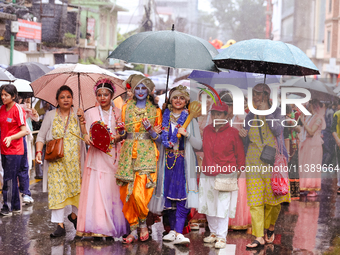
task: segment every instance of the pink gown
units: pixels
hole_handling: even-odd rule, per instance
[[[240,230],[245,230],[251,227],[251,219],[250,208],[247,203],[247,195],[246,178],[245,173],[242,173],[238,180],[238,187],[239,185],[237,204],[235,218],[233,218],[229,219],[229,229]],[[236,115],[234,119],[233,118],[233,122],[238,123],[243,122],[244,118],[245,120],[245,115]],[[239,130],[243,127],[242,124],[236,124],[232,126],[236,128]]]
[[[317,172],[318,171],[313,172],[313,165],[316,169],[322,165],[323,148],[322,147],[323,141],[321,137],[321,130],[325,128],[325,121],[323,116],[319,114],[315,114],[310,117],[307,117],[306,124],[310,128],[319,123],[317,131],[311,136],[303,129],[299,136],[300,141],[299,146],[299,163],[300,185],[300,191],[319,191],[321,188],[321,171]]]
[[[87,154],[82,180],[82,184],[78,211],[77,236],[90,236],[103,237],[108,236],[115,237],[119,237],[127,233],[129,226],[122,212],[123,205],[120,199],[119,187],[117,185],[115,175],[118,165],[119,153],[121,146],[117,143],[111,151],[112,157],[97,149],[91,146]],[[100,120],[99,108],[97,107],[88,110],[85,114],[86,124],[86,128],[88,132],[92,123]],[[120,117],[120,110],[114,106],[116,120],[112,113],[111,133],[116,134],[116,122]],[[109,118],[109,114],[103,111],[105,122],[108,126]],[[115,162],[116,149],[118,154]]]
[[[200,130],[201,137],[203,137],[203,131],[206,126],[212,123],[211,115],[209,111],[206,116],[201,116],[198,118],[198,122]],[[198,213],[198,211],[194,208],[192,208],[191,211],[191,216],[190,223],[200,223],[207,222],[205,214]],[[198,163],[201,167],[204,156],[204,155],[203,151],[199,152],[196,152],[197,157],[199,162]],[[197,176],[197,183],[199,183],[199,173]]]
[[[308,254],[302,251],[308,251],[312,252],[314,250],[316,243],[316,238],[318,226],[318,221],[320,206],[320,202],[306,202],[292,201],[289,207],[289,213],[292,213],[298,215],[298,218],[294,230],[293,244],[293,248],[297,250],[301,250],[302,254]]]

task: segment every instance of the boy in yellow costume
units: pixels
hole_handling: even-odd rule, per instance
[[[148,78],[141,75],[131,75],[123,84],[134,93],[133,99],[128,101],[122,108],[122,122],[117,124],[119,133],[125,141],[122,147],[116,177],[117,183],[120,187],[120,196],[123,203],[123,212],[130,225],[131,232],[128,237],[124,239],[124,243],[130,243],[138,239],[137,232],[137,226],[141,229],[140,237],[141,241],[145,241],[149,239],[149,234],[146,223],[146,218],[149,211],[148,206],[154,190],[157,179],[157,163],[159,155],[155,141],[160,141],[161,139],[159,134],[161,130],[162,117],[161,110],[153,102],[153,97],[150,95],[155,87],[154,83]]]

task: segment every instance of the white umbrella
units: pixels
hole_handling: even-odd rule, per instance
[[[23,79],[17,79],[13,82],[8,82],[0,81],[0,86],[5,84],[9,84],[9,83],[13,84],[16,88],[18,92],[33,92],[33,91],[30,85],[31,82]]]

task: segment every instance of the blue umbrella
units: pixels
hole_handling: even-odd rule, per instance
[[[238,42],[230,46],[212,59],[218,67],[228,69],[244,72],[248,72],[278,75],[291,75],[300,76],[320,74],[318,69],[308,57],[297,47],[290,44],[279,41],[274,41],[266,39],[252,39]]]
[[[189,76],[188,78],[196,81],[202,83],[210,85],[213,87],[217,84],[228,84],[235,85],[242,89],[246,89],[249,87],[253,87],[257,84],[266,81],[267,84],[276,83],[280,83],[280,76],[276,75],[267,75],[265,81],[265,75],[263,74],[240,72],[231,70],[228,72],[213,73],[213,72],[202,71],[194,70]]]

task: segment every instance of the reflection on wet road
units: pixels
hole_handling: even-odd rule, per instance
[[[264,246],[261,250],[246,251],[245,245],[252,241],[251,236],[244,231],[229,231],[227,238],[227,248],[223,250],[216,250],[209,244],[203,244],[203,238],[209,233],[203,228],[187,235],[192,242],[187,246],[176,246],[171,243],[162,242],[162,236],[163,228],[161,223],[157,223],[152,227],[153,232],[150,240],[144,243],[139,241],[129,245],[123,245],[119,239],[112,241],[95,241],[91,238],[75,239],[75,231],[72,224],[65,218],[65,224],[67,232],[66,237],[50,239],[49,234],[55,230],[55,225],[50,222],[50,212],[48,208],[47,193],[42,193],[42,182],[35,184],[31,190],[35,203],[30,206],[23,206],[23,214],[0,218],[0,254],[47,254],[58,255],[62,254],[73,255],[115,254],[124,255],[136,254],[141,255],[158,254],[191,254],[200,255],[235,254],[239,255],[258,254],[262,255],[293,254],[340,254],[340,196],[336,192],[336,173],[333,178],[322,179],[322,190],[318,197],[310,198],[302,195],[299,201],[294,201],[289,205],[283,205],[275,230],[276,238],[273,244]],[[70,213],[70,207],[66,213]]]

